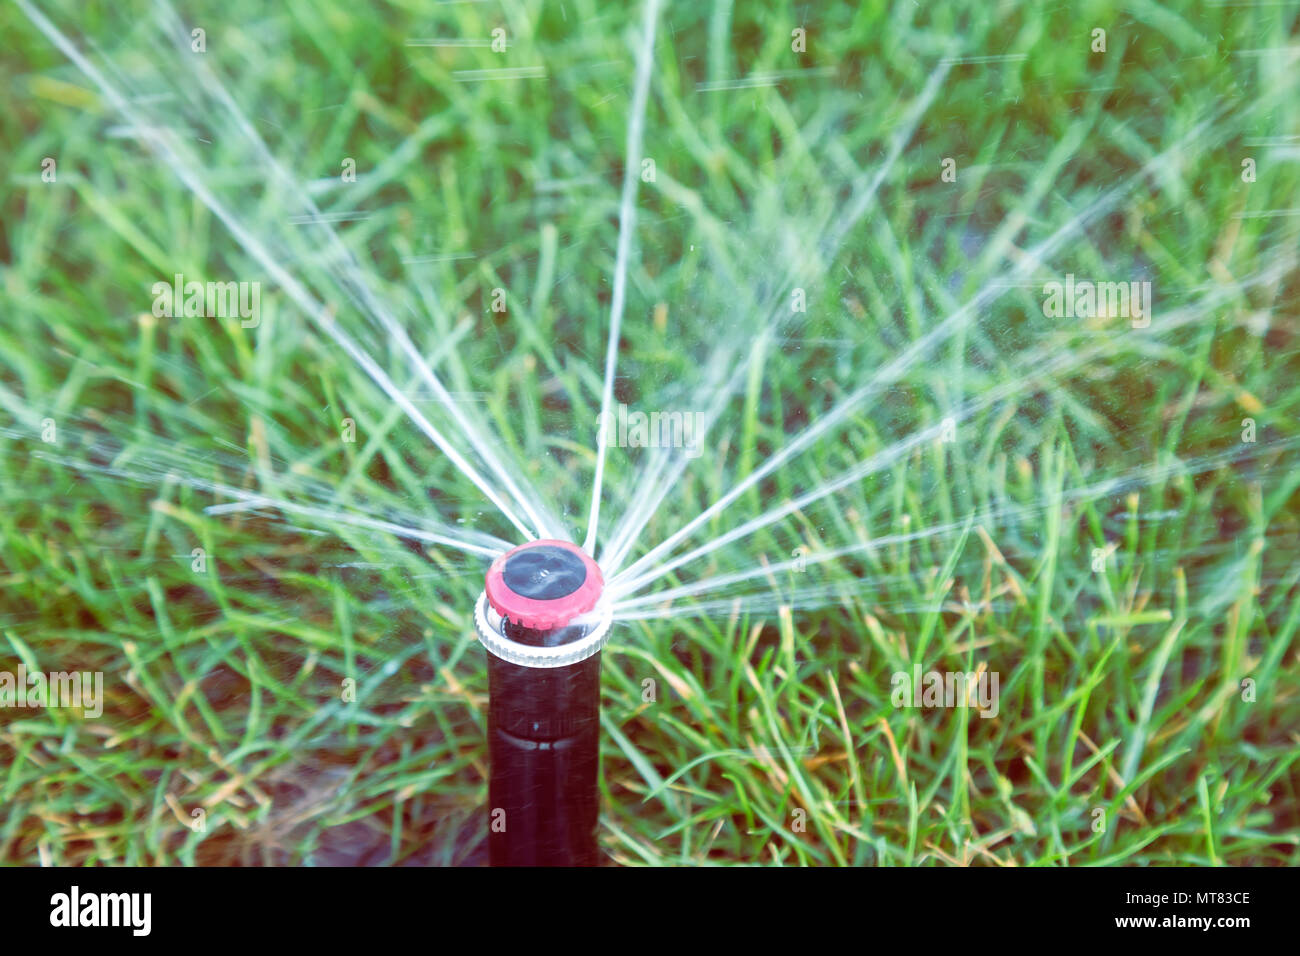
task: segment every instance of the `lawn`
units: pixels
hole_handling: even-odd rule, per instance
[[[611,405],[707,424],[704,434],[670,448],[607,447],[598,550],[639,573],[681,555],[624,597],[603,660],[600,846],[612,865],[777,864],[916,866],[1277,865],[1300,863],[1300,268],[1300,3],[1016,2],[666,3],[653,23],[643,115],[635,102],[647,7],[590,0],[348,3],[33,4],[0,6],[6,180],[0,216],[0,671],[102,673],[102,709],[0,706],[0,861],[28,864],[468,865],[486,861],[487,666],[471,622],[490,552],[520,542],[521,498],[581,543],[587,533],[612,314],[622,313]],[[996,675],[997,706],[899,699],[920,673]],[[1150,290],[1144,314],[1079,301],[1065,314],[1047,305],[1051,283]],[[186,314],[188,282],[236,284],[246,307]],[[625,193],[626,294],[616,294]]]

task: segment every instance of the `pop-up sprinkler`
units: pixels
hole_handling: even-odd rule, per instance
[[[576,545],[558,540],[538,540],[519,546],[496,559],[488,570],[484,591],[475,605],[476,633],[489,653],[489,859],[493,866],[576,866],[597,864],[599,699],[600,653],[612,624],[609,610],[599,606],[604,583],[597,564]]]

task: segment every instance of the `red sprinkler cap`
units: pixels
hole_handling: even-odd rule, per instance
[[[504,618],[522,627],[539,630],[549,630],[565,626],[575,618],[592,610],[596,605],[603,590],[603,578],[597,565],[583,550],[571,543],[559,540],[543,539],[520,545],[496,559],[487,572],[485,586],[488,602]]]

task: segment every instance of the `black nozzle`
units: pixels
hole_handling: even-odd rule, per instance
[[[540,545],[522,550],[517,550],[507,558],[502,571],[503,582],[516,594],[531,600],[554,600],[568,596],[578,590],[587,579],[587,567],[581,557],[570,549],[549,545]]]

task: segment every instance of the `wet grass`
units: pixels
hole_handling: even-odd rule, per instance
[[[661,18],[643,144],[656,176],[643,184],[615,400],[643,410],[704,409],[708,360],[719,353],[734,392],[704,445],[648,523],[633,559],[683,525],[964,306],[979,301],[833,430],[711,520],[685,551],[881,455],[878,471],[665,577],[663,587],[788,561],[798,548],[811,563],[676,601],[659,616],[621,622],[604,656],[601,844],[614,863],[1294,865],[1298,839],[1297,504],[1300,127],[1296,6],[863,4],[833,10],[673,3]],[[207,511],[232,499],[205,483],[413,524],[437,522],[515,539],[511,527],[294,302],[15,6],[3,7],[6,164],[0,235],[0,669],[103,671],[103,716],[58,709],[0,709],[0,860],[62,864],[464,863],[484,860],[486,668],[469,620],[485,564],[475,555],[273,508]],[[201,56],[276,156],[338,222],[338,234],[462,407],[491,428],[512,466],[583,533],[600,396],[639,11],[592,4],[288,4],[276,12],[233,0],[187,8],[185,24],[206,28],[206,54],[168,47],[145,16],[65,9],[49,15],[178,137],[188,163],[431,417],[442,411],[392,340],[368,325],[292,196],[201,91],[190,55]],[[1149,329],[1116,318],[1048,319],[1041,285],[1069,274],[1105,281],[1152,281],[1157,305]],[[154,317],[152,285],[174,275],[264,283],[261,319]],[[914,668],[999,674],[998,712],[895,707],[892,678]],[[645,453],[611,448],[603,520],[615,522],[642,481]],[[826,237],[878,169],[879,195],[833,248]],[[407,46],[415,38],[488,40],[502,27],[510,48]],[[500,68],[542,68],[544,78],[492,78]],[[892,163],[890,139],[925,107]],[[791,29],[804,26],[808,51],[791,52]],[[922,101],[928,79],[947,69],[932,103]],[[1107,29],[1107,52],[1091,52],[1093,27]],[[57,181],[41,181],[42,158],[57,159]],[[1031,252],[1074,223],[1040,262]]]

